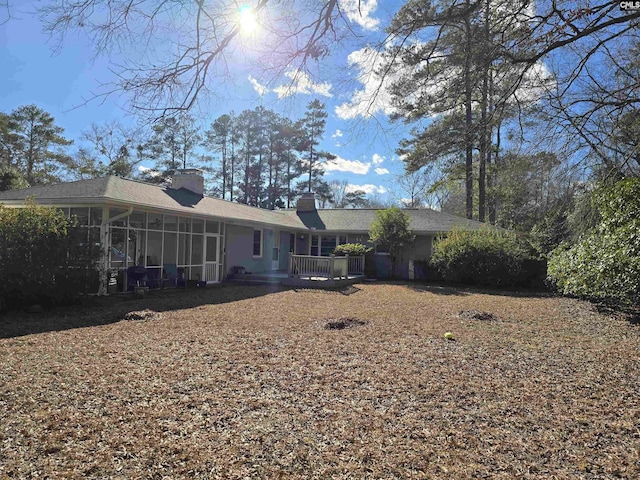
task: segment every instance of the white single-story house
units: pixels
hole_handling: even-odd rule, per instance
[[[296,208],[272,211],[205,196],[202,172],[197,169],[183,169],[174,174],[170,188],[113,176],[0,192],[0,204],[10,207],[22,207],[31,196],[37,204],[61,208],[70,216],[76,216],[81,226],[88,228],[88,238],[103,247],[103,270],[121,271],[138,264],[160,277],[166,265],[178,266],[185,279],[211,283],[220,283],[235,266],[257,273],[287,270],[288,255],[329,256],[337,244],[369,242],[368,230],[375,219],[375,209],[317,209],[313,194],[305,194],[298,200]],[[424,260],[430,256],[434,237],[455,227],[462,229],[478,229],[484,224],[429,209],[406,209],[417,241],[402,254],[401,275],[408,276],[408,260]],[[380,273],[384,277],[386,252],[375,251]],[[106,293],[106,283],[101,281],[101,293]]]

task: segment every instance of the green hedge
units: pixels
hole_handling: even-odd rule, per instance
[[[347,255],[352,256],[359,256],[364,255],[368,252],[372,250],[372,248],[362,244],[356,243],[351,243],[347,244],[343,244],[339,245],[334,249],[333,254],[339,256],[343,256]]]
[[[530,253],[530,248],[513,233],[486,228],[475,231],[466,231],[454,230],[436,242],[430,262],[431,267],[437,270],[444,280],[448,282],[472,285],[501,287],[506,286],[539,286],[544,278],[544,262],[536,260]]]
[[[66,218],[61,210],[31,204],[24,208],[8,208],[0,205],[0,287],[0,303],[6,308],[17,308],[34,304],[48,306],[75,301],[82,293],[97,292],[98,277],[95,268],[99,255],[99,246],[90,244],[87,238],[88,232],[86,228],[75,227],[72,221]]]
[[[549,260],[548,281],[563,294],[624,305],[638,304],[640,300],[640,217],[640,179],[626,179],[612,186],[599,189],[593,197],[597,199],[601,220],[595,229],[581,238],[575,245],[564,244],[553,251]]]

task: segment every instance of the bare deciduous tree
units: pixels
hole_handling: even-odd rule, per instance
[[[231,66],[246,58],[253,67],[273,78],[289,70],[305,71],[312,61],[325,58],[332,44],[351,33],[338,1],[309,2],[304,0],[258,0],[249,10],[249,19],[243,16],[241,8],[235,0],[206,1],[202,0],[47,0],[38,8],[45,30],[56,42],[56,47],[62,49],[67,36],[77,31],[87,34],[94,47],[96,55],[108,55],[117,80],[106,87],[102,95],[123,91],[131,95],[133,108],[159,116],[191,108],[202,93],[217,94],[228,79]],[[254,21],[259,24],[259,31],[250,32],[246,24]]]

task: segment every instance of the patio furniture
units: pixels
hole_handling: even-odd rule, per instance
[[[151,288],[161,288],[163,280],[161,270],[160,268],[147,268],[147,285]]]
[[[162,280],[163,287],[165,283],[173,287],[182,286],[186,286],[186,281],[182,278],[184,274],[183,268],[180,275],[179,270],[176,264],[164,264],[164,276]]]
[[[146,286],[146,281],[147,271],[145,267],[141,265],[134,266],[127,267],[127,291],[131,291],[135,289],[135,287]]]
[[[177,275],[176,286],[186,288],[187,286],[187,281],[185,277],[185,271],[184,267],[181,267],[177,268]]]

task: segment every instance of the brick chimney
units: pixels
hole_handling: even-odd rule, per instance
[[[311,192],[305,192],[298,200],[296,206],[296,212],[313,212],[317,211],[315,200],[315,195]]]
[[[185,169],[177,169],[173,175],[171,187],[174,189],[184,188],[198,195],[203,196],[204,194],[204,181],[203,170],[195,168],[189,168]]]

